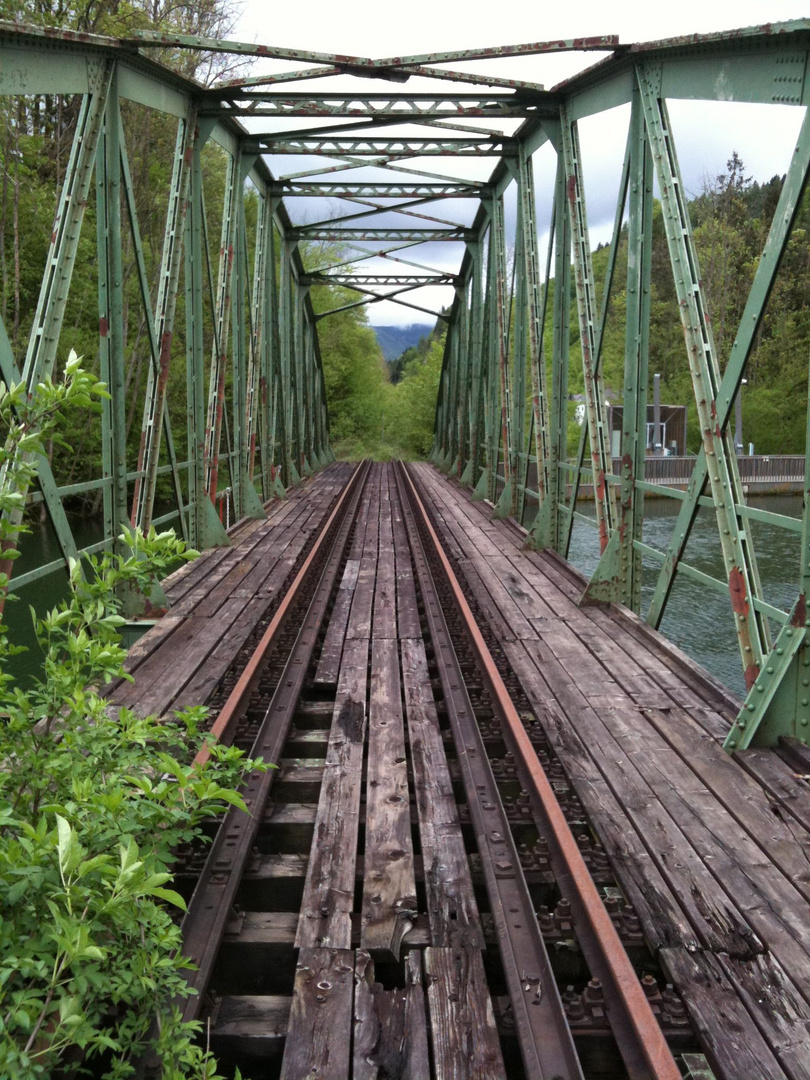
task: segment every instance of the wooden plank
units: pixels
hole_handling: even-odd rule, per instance
[[[350,617],[347,629],[347,638],[371,638],[375,584],[377,567],[380,499],[380,475],[378,470],[372,470],[368,478],[364,495],[364,499],[368,508],[368,516],[357,582],[353,597]]]
[[[346,563],[329,621],[320,654],[314,680],[317,685],[336,685],[339,672],[344,642],[353,595],[356,584],[360,564],[358,559],[349,559]]]
[[[353,908],[364,743],[366,726],[366,702],[369,641],[363,637],[346,640],[339,679],[332,725],[326,755],[325,777],[318,806],[314,838],[303,896],[296,945],[301,948],[321,946],[342,949],[351,949],[351,915]]]
[[[436,1080],[505,1080],[506,1075],[491,1002],[480,952],[474,949],[428,947],[425,951],[425,967],[428,979],[428,997],[432,1043]]]
[[[291,1000],[288,996],[264,995],[223,996],[216,1010],[211,1032],[216,1047],[224,1046],[239,1053],[247,1051],[254,1057],[272,1057],[279,1054],[288,1028],[291,1006]]]
[[[709,954],[693,953],[681,948],[665,948],[659,954],[659,960],[668,978],[679,988],[689,987],[689,994],[684,993],[684,1000],[695,1032],[711,1063],[718,1080],[785,1080],[787,1075],[735,992],[730,989],[718,960]]]
[[[700,778],[725,809],[761,850],[810,902],[810,833],[793,819],[782,815],[758,783],[712,740],[703,738],[696,722],[682,710],[661,711],[650,708],[644,715],[657,731]]]
[[[289,1023],[280,1080],[349,1080],[351,1073],[351,1052],[354,957],[350,950],[327,948],[302,948],[297,965]]]
[[[397,625],[398,638],[421,638],[421,630],[411,556],[403,516],[402,506],[398,487],[392,485],[392,532],[395,556]]]
[[[691,950],[699,947],[698,939],[670,885],[665,881],[639,835],[629,824],[623,807],[593,760],[575,725],[569,722],[554,699],[540,672],[527,654],[523,642],[504,647],[507,656],[566,771],[568,777],[610,860],[622,889],[638,915],[647,941],[653,951],[676,942]]]
[[[352,1078],[357,1080],[429,1080],[431,1075],[421,957],[419,950],[412,950],[405,959],[405,985],[403,989],[386,990],[374,979],[374,965],[367,951],[357,951],[355,963],[354,1046]]]
[[[794,1080],[803,1080],[810,1075],[810,1040],[808,1036],[807,1004],[798,994],[775,957],[769,954],[760,954],[749,961],[721,955],[718,959],[721,965],[734,983],[742,1000],[764,1038],[786,1072]]]
[[[371,952],[391,955],[398,960],[401,940],[410,927],[417,909],[404,726],[402,709],[399,652],[396,639],[376,638],[372,641],[369,719],[369,741],[366,792],[365,867],[362,907],[361,947]]]
[[[395,556],[393,538],[393,529],[390,486],[391,477],[390,466],[385,464],[381,484],[377,565],[373,612],[373,638],[378,639],[386,638],[395,640],[397,636]]]
[[[450,776],[428,671],[424,645],[421,639],[405,639],[400,642],[404,694],[418,814],[427,901],[432,943],[438,946],[484,948],[484,936],[476,901]]]
[[[750,748],[743,751],[735,751],[733,758],[754,777],[772,799],[804,828],[810,830],[810,790],[806,781],[788,766],[772,749]]]

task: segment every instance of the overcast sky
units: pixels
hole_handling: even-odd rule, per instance
[[[245,0],[233,38],[285,47],[377,57],[513,44],[560,38],[616,34],[623,43],[736,28],[807,16],[807,4],[797,0],[740,0],[736,3],[687,0],[674,4],[617,2],[612,4],[587,0],[553,6],[512,0],[495,0],[491,4],[432,0],[409,0],[405,3],[348,5],[329,0],[301,0],[293,4],[267,4],[266,0]],[[805,111],[800,108],[671,102],[670,110],[686,188],[699,193],[704,180],[724,171],[726,161],[736,149],[752,177],[762,181],[785,171]],[[592,246],[610,239],[629,111],[625,107],[610,115],[583,121],[580,130]],[[548,88],[598,59],[594,54],[558,54],[451,66],[540,83]],[[555,155],[548,149],[536,155],[539,230],[545,238]],[[401,252],[402,256],[450,270],[457,269],[463,245],[435,244]],[[348,77],[291,84],[289,90],[387,91],[389,84]],[[493,159],[439,162],[422,158],[418,168],[484,178],[490,174]],[[426,322],[431,318],[387,302],[369,306],[369,317],[374,324]],[[295,220],[317,220],[330,216],[330,205],[297,199],[288,204]],[[472,205],[434,202],[425,212],[467,223],[471,219]],[[314,167],[313,159],[275,157],[267,161],[276,176]],[[407,298],[435,309],[451,299],[452,290],[425,289]],[[251,73],[283,71],[293,65],[263,60],[252,65]],[[385,178],[378,170],[361,170],[331,178],[353,180]],[[449,82],[431,85],[413,79],[401,89],[454,89]],[[362,266],[370,272],[394,269],[380,259]],[[375,223],[404,226],[406,218],[378,218]],[[507,200],[507,231],[515,216]],[[351,213],[350,204],[340,203],[333,209]]]

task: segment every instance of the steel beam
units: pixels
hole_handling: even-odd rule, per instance
[[[177,505],[183,537],[188,540],[188,531],[183,506],[183,497],[170,423],[166,407],[177,294],[183,246],[190,166],[196,120],[193,110],[189,117],[178,124],[156,304],[154,317],[150,309],[151,299],[144,263],[135,201],[122,130],[120,135],[125,188],[150,349],[150,358],[137,469],[144,472],[144,478],[135,480],[130,522],[147,532],[151,526],[160,457],[161,429],[165,430]]]
[[[561,111],[561,145],[566,174],[566,191],[571,222],[580,343],[582,357],[585,404],[590,446],[597,525],[599,533],[600,551],[604,552],[616,522],[613,492],[606,478],[611,469],[611,461],[607,439],[607,423],[602,376],[595,368],[596,344],[596,298],[588,230],[578,131],[565,106]]]
[[[720,386],[720,371],[700,276],[689,216],[665,103],[660,96],[660,70],[645,66],[638,69],[638,83],[661,195],[665,227],[679,304],[703,445],[709,465],[709,482],[716,515],[733,616],[748,690],[755,682],[770,644],[770,633],[766,620],[753,603],[761,594],[748,521],[737,513],[736,506],[745,503],[731,432],[722,429],[717,416],[717,399]]]

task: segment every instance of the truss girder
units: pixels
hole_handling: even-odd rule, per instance
[[[584,598],[640,607],[646,455],[645,438],[650,337],[653,177],[657,180],[702,444],[661,568],[647,620],[658,626],[687,553],[686,547],[699,505],[712,505],[749,696],[726,743],[729,751],[791,733],[807,742],[810,715],[803,668],[810,665],[806,598],[810,583],[810,499],[804,511],[798,596],[772,646],[768,622],[777,611],[764,601],[729,421],[807,182],[810,165],[810,122],[806,118],[736,340],[721,376],[667,109],[667,98],[749,101],[798,106],[810,104],[810,22],[625,46],[608,37],[385,58],[344,55],[148,32],[126,41],[0,24],[0,93],[81,95],[76,134],[59,201],[40,293],[21,372],[4,331],[0,332],[2,379],[35,382],[54,371],[85,211],[95,170],[100,364],[110,395],[102,411],[102,479],[59,489],[46,460],[39,462],[40,487],[66,561],[78,552],[61,500],[79,487],[101,492],[108,548],[126,517],[146,528],[153,522],[160,477],[169,475],[182,531],[197,547],[228,542],[217,511],[225,504],[232,518],[262,514],[262,504],[332,457],[317,324],[339,311],[386,301],[447,321],[432,459],[495,506],[529,524],[529,543],[567,553],[582,487],[593,489],[602,555]],[[172,115],[178,126],[162,254],[151,282],[138,218],[120,104],[123,99]],[[605,282],[594,280],[578,121],[623,104],[631,106],[630,126]],[[204,89],[161,68],[148,55],[166,45],[307,63],[304,69],[243,78]],[[547,92],[540,83],[445,66],[573,50],[603,50],[605,59]],[[127,470],[128,306],[137,293],[147,361],[140,448],[134,471]],[[623,417],[619,474],[614,476],[602,365],[603,343],[619,308],[624,316]],[[183,263],[187,414],[185,462],[172,434],[170,381],[180,356],[174,322]],[[537,203],[532,155],[548,142],[558,158],[544,272],[538,244],[547,218]],[[570,396],[569,368],[572,329],[582,360],[585,420],[578,456],[569,460]],[[228,155],[223,207],[206,208],[201,153],[209,139]],[[294,225],[285,202],[316,197],[353,203],[341,218]],[[463,226],[429,213],[439,199],[475,199],[473,224]],[[263,157],[272,154],[317,157],[319,166],[274,178]],[[308,292],[321,285],[338,286],[357,297],[315,316]],[[413,301],[434,285],[453,296],[452,308],[436,312]],[[462,245],[460,268],[433,265],[433,243]],[[629,248],[623,303],[614,303],[617,250]],[[465,178],[466,158],[493,158],[486,181]],[[371,93],[347,89],[347,76],[398,85]],[[247,176],[258,193],[258,215],[245,213]],[[218,262],[209,242],[208,220],[221,224]],[[411,77],[430,80],[431,91],[407,93]],[[504,214],[505,194],[515,184],[517,214]],[[326,78],[327,92],[286,87]],[[423,244],[422,263],[393,253]],[[395,213],[407,216],[414,228],[388,227]],[[120,237],[125,226],[132,240],[131,268]],[[368,261],[385,258],[393,273],[374,272]],[[315,258],[309,241],[328,245]],[[362,168],[363,181],[343,178]]]

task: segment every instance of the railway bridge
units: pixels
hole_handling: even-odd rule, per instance
[[[810,1075],[810,791],[807,584],[810,573],[810,503],[799,520],[747,505],[732,434],[733,411],[805,191],[810,165],[810,120],[804,118],[734,343],[721,372],[667,102],[687,99],[806,107],[810,20],[716,34],[630,45],[605,37],[378,59],[146,32],[125,40],[0,24],[0,92],[18,99],[71,96],[73,145],[59,191],[33,330],[19,357],[0,326],[0,373],[5,384],[35,384],[59,371],[69,318],[78,318],[71,284],[81,243],[96,245],[100,374],[109,391],[101,412],[102,476],[66,484],[42,456],[31,498],[46,509],[60,558],[16,577],[18,589],[90,552],[120,548],[120,525],[173,525],[203,555],[164,581],[165,612],[129,650],[129,680],[109,687],[109,706],[160,714],[205,703],[215,736],[280,765],[247,781],[248,814],[233,808],[205,850],[178,851],[177,886],[189,898],[183,940],[194,965],[184,1015],[203,1020],[221,1065],[255,1078],[457,1078],[802,1080]],[[312,303],[324,284],[349,290],[358,306],[385,300],[437,316],[447,327],[431,461],[406,465],[334,461],[318,330],[333,313]],[[652,237],[654,189],[660,202],[702,444],[694,468],[664,551],[645,541]],[[726,596],[748,692],[740,701],[657,631],[679,575]],[[583,120],[626,110],[626,144],[605,281],[594,280],[579,131]],[[131,132],[148,113],[171,125],[174,148],[159,261],[147,265],[133,178]],[[751,533],[756,521],[788,530],[796,538],[796,599],[788,611],[765,601]],[[614,472],[601,359],[616,289],[626,290],[620,472]],[[275,60],[278,70],[198,86],[157,61],[190,50]],[[596,62],[554,87],[480,71],[489,62],[533,56],[538,74],[561,52],[596,53]],[[687,561],[687,543],[701,506],[716,516],[722,579]],[[88,547],[77,542],[64,499],[99,492],[105,535]],[[137,402],[125,374],[132,341],[131,280],[137,282],[149,369]],[[588,580],[566,561],[574,523],[587,517],[597,529],[600,559]],[[569,457],[569,365],[581,361],[585,417],[577,456]],[[536,198],[536,158],[551,154],[555,173],[550,207]],[[325,199],[340,200],[340,214],[315,221],[299,209]],[[435,312],[414,298],[442,287],[452,299]],[[643,565],[656,567],[650,603],[641,611]],[[157,513],[156,492],[167,477],[175,505]],[[127,440],[127,412],[143,416],[139,439]],[[619,249],[626,249],[626,280],[613,282]],[[583,514],[581,487],[593,491],[592,514]]]

